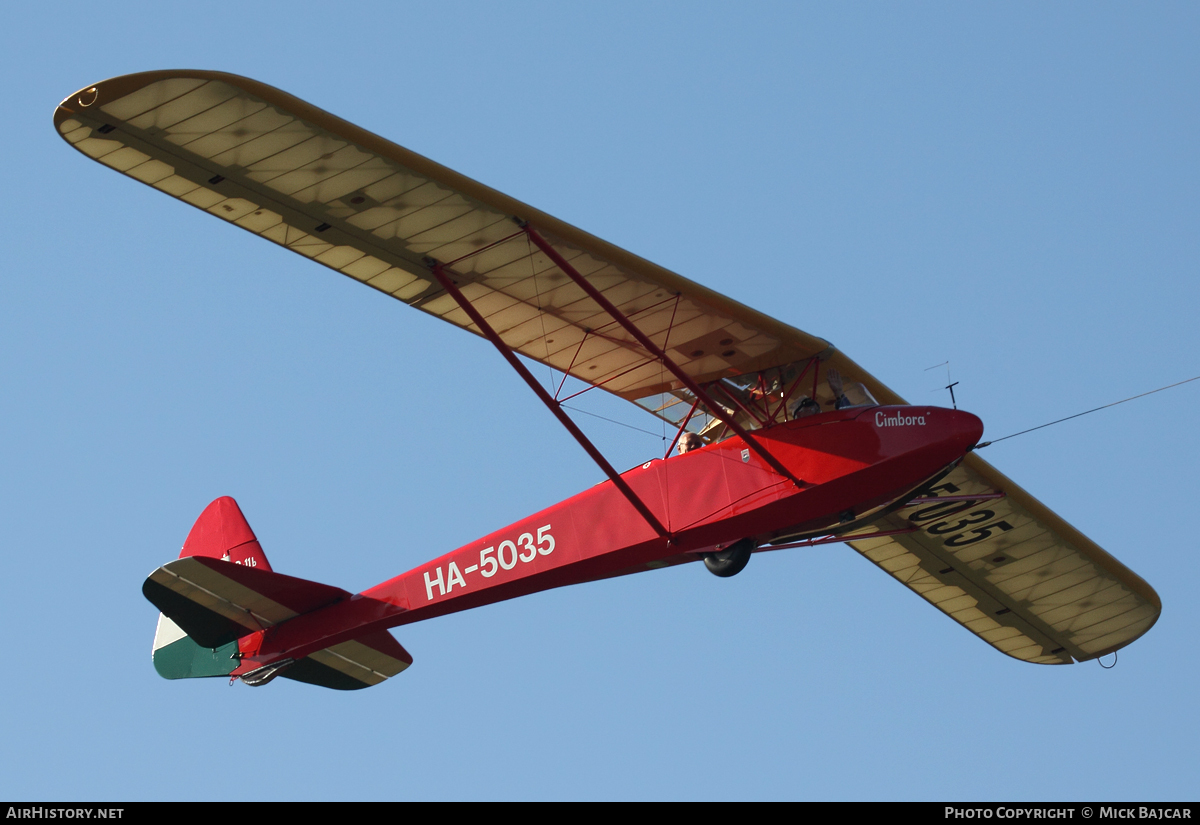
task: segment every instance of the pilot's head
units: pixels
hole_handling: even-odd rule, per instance
[[[795,406],[792,415],[793,419],[798,419],[819,413],[820,408],[816,401],[807,396],[803,396]]]
[[[678,452],[682,454],[704,446],[704,442],[698,434],[691,432],[685,432],[680,439],[678,447]]]

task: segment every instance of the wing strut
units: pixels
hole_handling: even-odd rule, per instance
[[[468,315],[471,320],[501,353],[541,400],[576,439],[589,455],[600,467],[619,490],[660,537],[670,540],[670,533],[565,412],[533,376],[513,351],[500,337],[471,303],[462,294],[448,275],[445,265],[427,258],[434,275],[442,286]]]
[[[520,225],[531,240],[566,274],[589,296],[671,372],[696,398],[701,400],[717,418],[728,426],[777,473],[793,482],[798,489],[804,483],[794,475],[730,416],[722,405],[715,402],[676,364],[615,306],[576,270],[527,222],[521,221]]]

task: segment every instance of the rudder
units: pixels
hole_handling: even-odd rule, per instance
[[[236,564],[268,571],[272,569],[256,537],[235,500],[227,495],[213,500],[197,518],[182,547],[179,558],[198,556],[232,561]],[[166,679],[195,678],[229,675],[239,664],[233,656],[237,651],[236,641],[213,648],[202,647],[191,638],[169,617],[160,613],[152,650],[155,670]]]

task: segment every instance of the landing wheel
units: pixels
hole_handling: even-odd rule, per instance
[[[703,555],[704,563],[708,570],[716,576],[725,578],[734,576],[745,568],[755,547],[754,543],[748,539],[743,539],[721,551]]]

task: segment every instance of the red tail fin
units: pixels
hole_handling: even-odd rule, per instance
[[[184,544],[179,557],[199,556],[225,560],[241,565],[271,571],[271,567],[259,543],[233,497],[224,496],[215,500],[208,505],[195,522]]]

